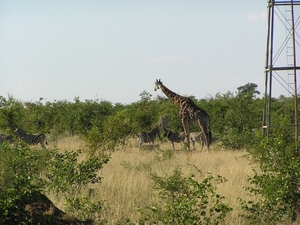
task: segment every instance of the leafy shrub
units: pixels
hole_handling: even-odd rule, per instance
[[[108,158],[99,159],[95,157],[80,161],[80,163],[78,158],[82,151],[59,153],[57,149],[50,152],[47,150],[33,150],[27,147],[24,143],[20,143],[13,146],[3,142],[0,146],[0,170],[1,174],[0,181],[0,224],[43,224],[50,219],[48,215],[40,214],[31,215],[26,209],[26,205],[40,198],[42,192],[46,190],[52,191],[56,194],[62,194],[66,199],[66,210],[81,220],[92,219],[100,223],[104,222],[99,219],[99,215],[103,207],[103,202],[91,202],[90,196],[82,197],[87,186],[94,183],[98,183],[102,180],[97,174],[104,164],[108,162]],[[46,174],[47,179],[41,178],[41,174]],[[46,166],[45,162],[49,162]]]
[[[242,206],[243,212],[241,216],[247,219],[250,224],[272,224],[281,223],[287,220],[296,221],[300,208],[300,173],[300,160],[299,147],[299,143],[292,142],[286,135],[280,135],[267,139],[263,139],[253,150],[249,151],[251,159],[259,165],[259,171],[254,170],[255,174],[254,176],[249,178],[251,186],[247,187],[246,188],[250,195],[259,195],[260,197],[257,202],[251,201],[242,201]]]
[[[154,182],[154,189],[157,190],[161,201],[157,204],[152,204],[140,210],[142,217],[139,222],[141,224],[170,224],[174,225],[179,224],[220,224],[228,212],[232,210],[224,201],[224,197],[216,193],[214,183],[222,183],[226,179],[220,176],[215,177],[211,174],[207,173],[206,177],[200,182],[196,180],[194,174],[187,177],[183,177],[181,170],[177,167],[171,176],[160,177],[153,174],[152,179]]]
[[[45,219],[44,215],[32,217],[26,210],[26,205],[31,202],[32,199],[37,199],[44,186],[44,182],[40,179],[39,175],[42,170],[41,166],[47,155],[44,151],[44,156],[37,151],[32,150],[25,145],[21,143],[14,146],[11,146],[6,143],[2,143],[0,146],[0,158],[1,156],[0,167],[1,176],[0,185],[0,224],[37,224]]]
[[[101,219],[101,213],[104,209],[103,202],[92,202],[90,198],[88,197],[77,197],[73,199],[72,200],[68,198],[67,200],[66,207],[66,211],[73,212],[76,216],[77,218],[81,220],[85,220],[89,219],[98,224],[105,224],[106,220]]]
[[[48,179],[47,185],[47,189],[54,192],[56,194],[65,196],[66,200],[66,208],[68,212],[79,218],[84,220],[93,217],[93,213],[95,213],[102,208],[102,202],[92,203],[88,197],[82,197],[84,192],[89,184],[99,183],[102,179],[97,174],[104,164],[108,162],[109,158],[100,159],[96,157],[90,158],[79,162],[78,158],[81,153],[81,150],[70,152],[65,151],[64,153],[59,153],[56,149],[52,153],[52,158],[49,165],[49,171],[46,175]]]
[[[85,142],[88,149],[89,155],[96,155],[101,157],[105,156],[105,152],[113,151],[121,147],[125,147],[129,144],[128,139],[137,133],[136,128],[133,121],[130,115],[127,114],[131,112],[128,110],[122,110],[115,114],[106,117],[103,122],[102,129],[97,126],[92,127],[87,133],[81,137]]]

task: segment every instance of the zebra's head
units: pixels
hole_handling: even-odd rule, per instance
[[[19,128],[15,128],[17,129],[13,132],[18,136],[21,137],[21,138],[25,136],[26,133],[21,129]]]
[[[160,86],[163,84],[160,79],[156,79],[154,91],[158,90],[159,88],[160,90]]]
[[[19,132],[19,128],[16,128],[14,131],[15,135],[16,134]]]

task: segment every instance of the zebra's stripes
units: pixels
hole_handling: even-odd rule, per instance
[[[201,142],[202,147],[201,148],[201,152],[203,148],[206,141],[205,136],[203,132],[191,132],[190,135],[190,141],[191,141],[193,146],[193,150],[196,150],[195,143],[196,142]],[[209,136],[208,134],[209,139],[208,141],[210,145],[212,142],[212,134],[209,130]]]
[[[46,148],[45,144],[48,144],[46,139],[46,135],[44,134],[39,133],[35,134],[27,134],[26,132],[19,128],[18,128],[13,132],[18,136],[19,136],[21,140],[30,145],[36,145],[40,143],[40,146],[41,144],[42,148]]]
[[[149,143],[150,145],[150,143],[154,144],[154,141],[157,135],[158,136],[160,135],[160,131],[158,127],[155,128],[151,131],[149,133],[145,132],[142,132],[138,134],[139,144],[140,147],[143,143]]]
[[[175,133],[173,132],[169,129],[164,129],[164,135],[162,136],[167,137],[167,138],[171,143],[173,151],[174,149],[175,151],[174,142],[179,143],[184,141],[186,137],[184,132],[179,133]]]
[[[0,143],[6,142],[11,143],[13,142],[13,136],[12,135],[4,134],[0,134]]]

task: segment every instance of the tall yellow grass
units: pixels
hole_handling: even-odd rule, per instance
[[[217,185],[217,193],[225,196],[225,200],[234,210],[228,214],[225,224],[242,224],[241,218],[237,217],[240,211],[240,204],[238,198],[247,200],[250,198],[244,190],[244,186],[248,185],[247,177],[252,174],[252,168],[247,159],[243,157],[246,151],[225,151],[213,146],[208,153],[204,147],[202,152],[199,151],[199,145],[197,151],[192,153],[186,153],[186,151],[175,151],[174,155],[171,159],[163,160],[163,152],[170,148],[169,143],[164,143],[160,145],[160,150],[141,150],[134,141],[133,146],[113,153],[109,162],[100,172],[100,176],[103,178],[101,183],[90,187],[95,189],[93,197],[95,201],[105,200],[106,209],[103,213],[103,217],[109,221],[109,224],[115,224],[119,221],[123,221],[126,217],[135,222],[140,215],[137,211],[138,206],[144,206],[157,200],[157,196],[152,188],[153,182],[149,177],[150,173],[154,173],[161,176],[166,175],[171,175],[176,167],[180,166],[183,173],[187,175],[192,173],[195,174],[195,169],[191,164],[195,166],[204,173],[210,172],[214,175],[220,175],[227,178],[227,182]],[[66,150],[76,150],[82,147],[82,143],[77,138],[67,138],[59,141],[57,147]],[[63,209],[64,202],[56,200],[53,196],[49,196],[59,208]],[[179,149],[179,145],[175,146]]]

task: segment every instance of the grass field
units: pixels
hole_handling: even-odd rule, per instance
[[[103,217],[109,221],[109,224],[115,224],[119,221],[123,221],[126,217],[132,221],[136,221],[140,214],[137,212],[137,208],[148,204],[157,200],[157,195],[152,188],[153,182],[149,177],[150,173],[154,173],[161,176],[166,175],[171,175],[175,168],[179,166],[184,174],[188,175],[195,172],[195,166],[204,173],[210,172],[214,175],[220,175],[228,179],[228,181],[217,186],[217,193],[225,196],[225,200],[234,210],[228,214],[225,224],[243,224],[238,215],[240,211],[240,204],[238,198],[246,200],[250,198],[243,189],[248,185],[247,177],[252,174],[252,168],[247,159],[243,157],[246,153],[245,151],[225,151],[213,145],[211,151],[207,152],[205,147],[200,153],[200,145],[197,146],[198,150],[191,153],[180,150],[181,146],[177,143],[174,156],[170,158],[164,159],[164,152],[170,149],[170,143],[164,143],[160,144],[160,150],[144,148],[140,149],[137,144],[137,140],[132,140],[132,146],[125,149],[114,152],[111,156],[109,163],[100,171],[100,176],[104,178],[101,183],[90,187],[95,189],[93,196],[95,201],[105,200],[106,209],[103,213]],[[76,150],[82,147],[82,142],[76,138],[65,138],[58,141],[57,146],[60,150]],[[64,210],[64,202],[56,199],[52,196],[48,196],[60,209]]]

